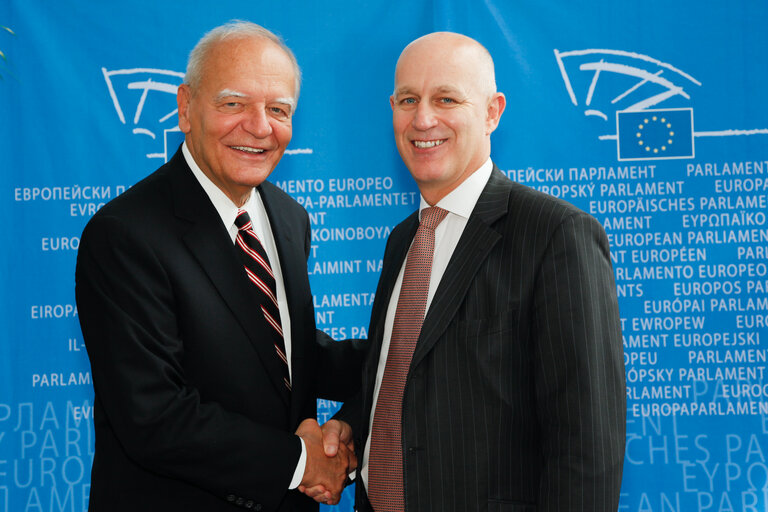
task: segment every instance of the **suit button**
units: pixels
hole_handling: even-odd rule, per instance
[[[248,509],[252,509],[254,506],[254,502],[251,500],[250,500],[246,502],[244,506]]]
[[[230,502],[234,502],[236,498],[234,495],[231,494],[226,497],[226,500]]]

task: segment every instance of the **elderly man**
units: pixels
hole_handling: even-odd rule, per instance
[[[509,181],[490,160],[491,137],[505,108],[505,97],[496,91],[493,62],[486,49],[470,38],[455,33],[434,33],[418,39],[406,47],[398,60],[391,103],[396,144],[421,193],[421,207],[391,232],[370,321],[370,347],[360,396],[346,403],[337,416],[324,426],[326,454],[353,443],[361,460],[356,499],[359,511],[610,511],[617,509],[621,481],[625,433],[624,375],[620,321],[606,234],[596,220],[571,205]],[[317,499],[327,499],[319,486],[305,490]]]
[[[323,375],[354,374],[354,358],[347,344],[336,344],[316,332],[306,264],[310,243],[308,215],[298,204],[266,180],[279,161],[290,140],[299,87],[299,68],[291,51],[272,33],[252,23],[232,22],[206,34],[191,53],[184,84],[178,89],[179,126],[186,140],[171,161],[101,209],[84,229],[78,256],[76,296],[84,338],[91,363],[95,394],[96,449],[92,471],[90,511],[226,511],[236,506],[263,511],[316,510],[317,504],[294,489],[300,484],[328,486],[336,500],[355,456],[348,453],[326,458],[315,417],[318,392],[339,400],[345,382],[318,382],[317,367],[329,368]]]

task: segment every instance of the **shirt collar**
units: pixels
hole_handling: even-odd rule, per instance
[[[222,190],[217,187],[205,174],[196,163],[189,150],[185,141],[182,145],[182,153],[188,165],[213,204],[217,211],[225,227],[228,229],[233,225],[238,213],[239,209]],[[242,208],[250,212],[254,199],[254,188],[249,199]]]
[[[490,177],[493,167],[492,161],[489,157],[482,166],[465,179],[460,185],[444,197],[435,205],[449,212],[467,219],[473,210],[482,192]],[[419,216],[421,219],[421,212],[426,208],[431,207],[421,195],[420,201]]]

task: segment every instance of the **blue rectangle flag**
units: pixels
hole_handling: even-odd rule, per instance
[[[690,107],[681,109],[666,109],[635,111],[620,111],[616,113],[617,118],[618,160],[675,159],[694,157],[693,126],[693,111]]]

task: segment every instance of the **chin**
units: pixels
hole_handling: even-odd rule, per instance
[[[274,167],[269,167],[265,168],[251,168],[243,169],[240,175],[243,183],[260,183],[270,175]]]
[[[445,176],[444,170],[435,166],[423,167],[425,166],[417,166],[412,168],[411,173],[413,177],[417,182],[426,183],[438,182],[443,180]]]

